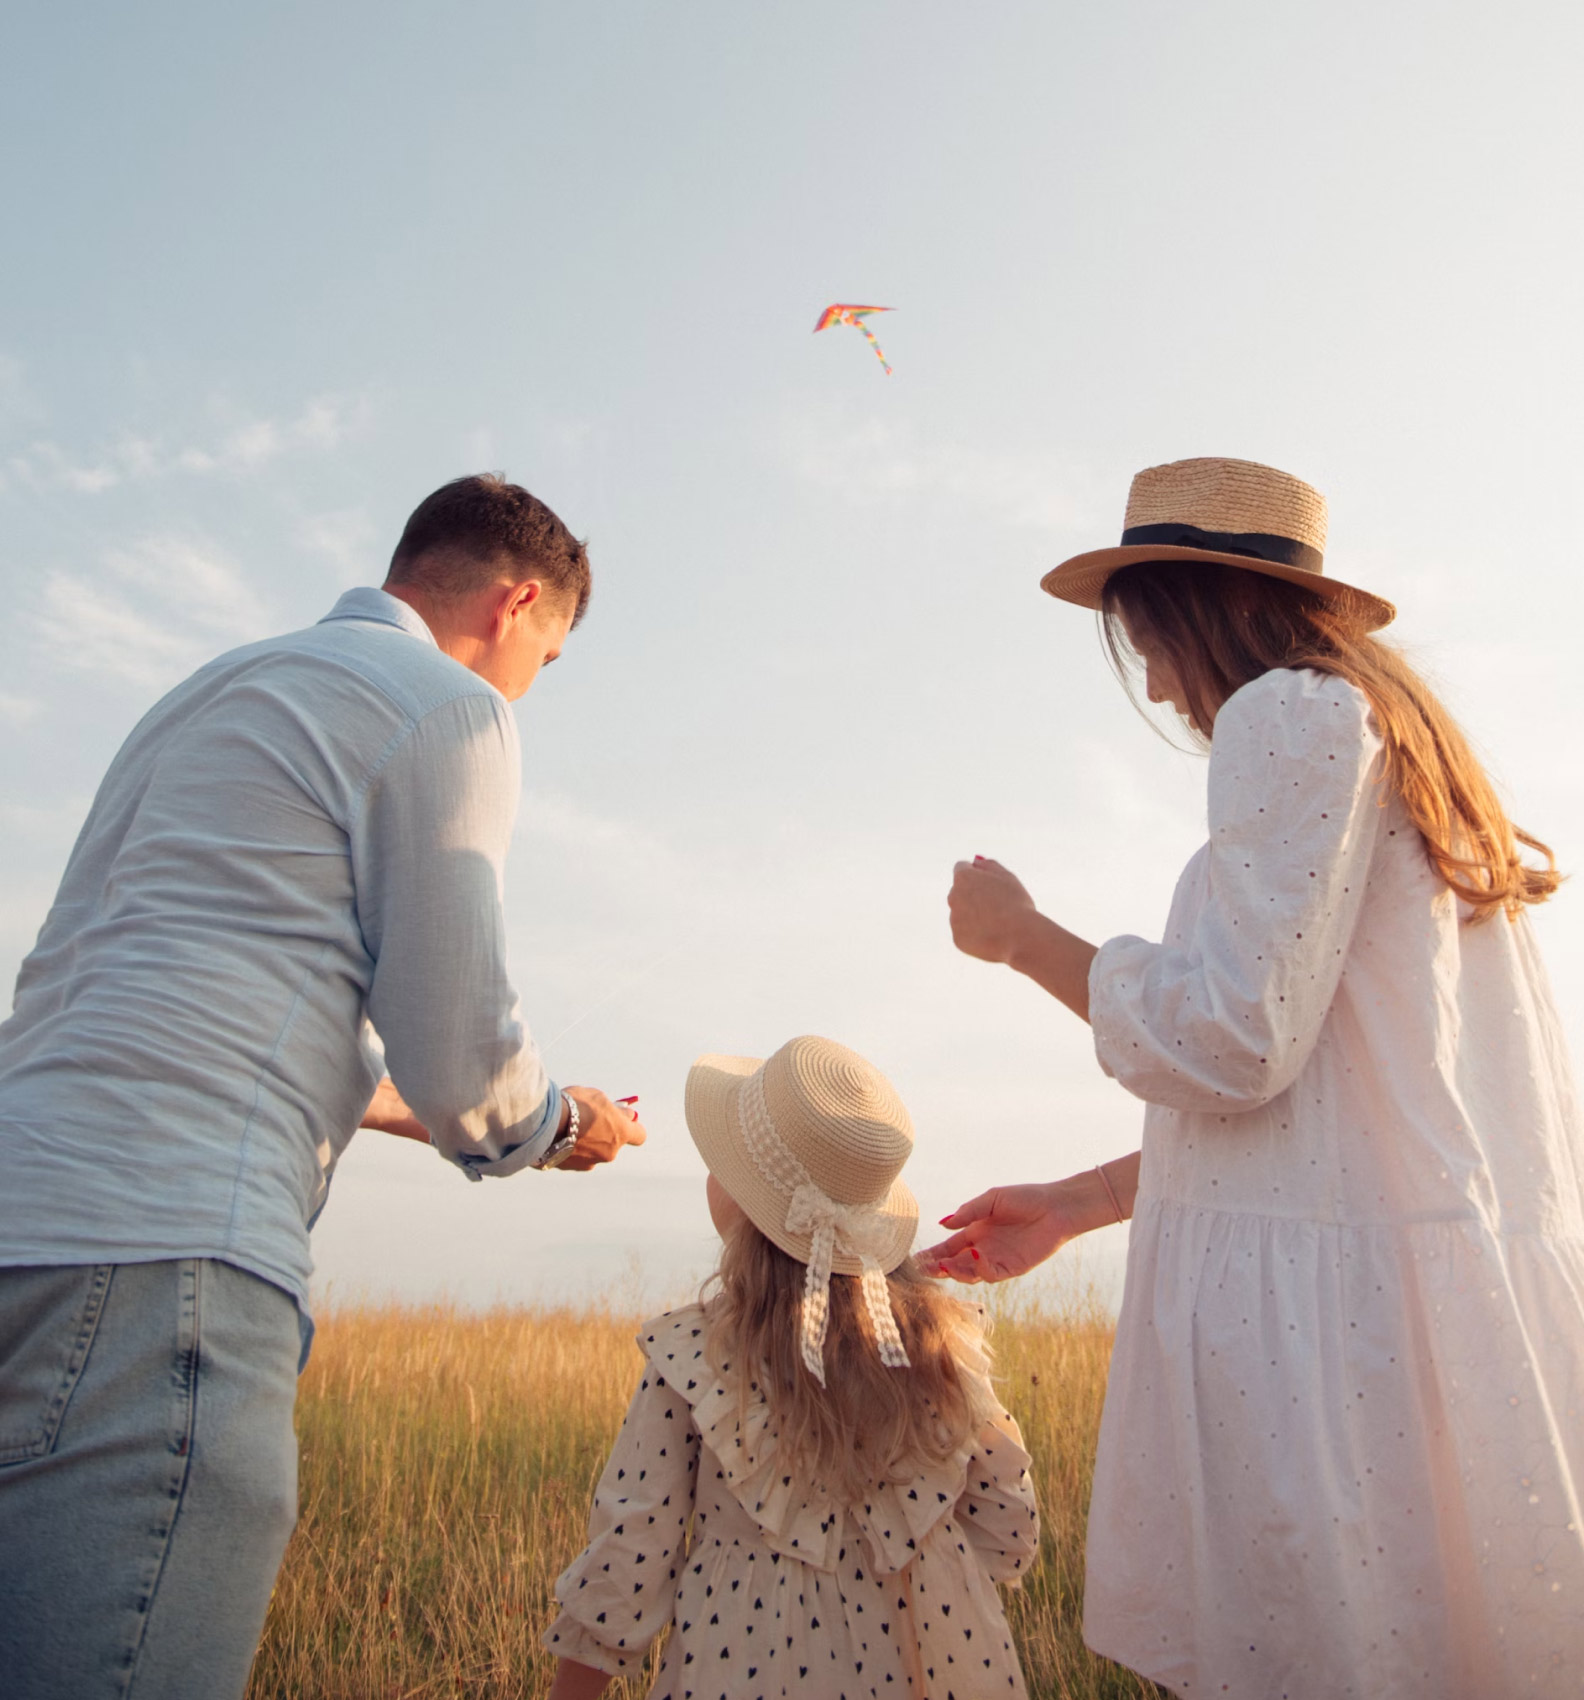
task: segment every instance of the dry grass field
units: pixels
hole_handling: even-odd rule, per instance
[[[299,1402],[301,1518],[281,1574],[250,1690],[250,1700],[516,1700],[545,1694],[554,1664],[539,1649],[556,1575],[583,1545],[590,1495],[639,1369],[634,1318],[511,1309],[478,1314],[440,1308],[343,1309],[323,1319]],[[1086,1653],[1079,1634],[1084,1515],[1111,1334],[1099,1309],[1081,1306],[1005,1314],[993,1336],[1003,1393],[1032,1450],[1045,1531],[1040,1562],[1008,1604],[1032,1694],[1042,1700],[1156,1695],[1156,1688]],[[649,1684],[617,1684],[607,1694],[637,1697]]]

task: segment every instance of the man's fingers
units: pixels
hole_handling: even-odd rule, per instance
[[[573,1172],[583,1172],[614,1161],[624,1147],[645,1144],[646,1130],[631,1107],[637,1100],[614,1101],[598,1090],[584,1087],[563,1089],[578,1103],[582,1120],[579,1141],[560,1167]]]

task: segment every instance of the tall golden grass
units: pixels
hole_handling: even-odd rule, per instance
[[[339,1310],[324,1318],[298,1403],[301,1518],[282,1569],[249,1692],[250,1700],[521,1700],[546,1693],[554,1667],[538,1640],[553,1611],[554,1578],[584,1545],[590,1496],[639,1370],[635,1318],[551,1311],[388,1307]],[[1015,1310],[999,1318],[994,1340],[1002,1392],[1032,1451],[1045,1532],[1039,1563],[1007,1605],[1035,1700],[1105,1700],[1158,1694],[1154,1687],[1086,1652],[1079,1631],[1085,1510],[1111,1337],[1110,1321],[1093,1305]],[[614,1683],[607,1693],[637,1699],[649,1683]]]

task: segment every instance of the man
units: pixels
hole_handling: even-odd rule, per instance
[[[168,694],[135,728],[102,783],[0,1035],[0,1687],[7,1700],[222,1700],[242,1694],[295,1508],[294,1378],[307,1343],[308,1234],[336,1159],[359,1123],[427,1138],[474,1181],[551,1164],[586,1170],[645,1138],[636,1118],[598,1092],[551,1083],[524,1029],[505,967],[501,878],[520,787],[519,742],[510,706],[558,654],[590,597],[588,558],[560,520],[526,491],[494,477],[464,477],[433,493],[408,520],[383,590],[351,590],[318,626],[224,655]],[[366,1036],[370,1022],[383,1043],[387,1083]]]

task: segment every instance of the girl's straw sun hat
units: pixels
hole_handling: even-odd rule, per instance
[[[908,1365],[891,1308],[885,1276],[907,1258],[917,1229],[918,1203],[899,1175],[915,1143],[910,1116],[891,1084],[860,1055],[828,1039],[806,1036],[791,1040],[767,1059],[704,1055],[690,1068],[684,1106],[690,1134],[712,1173],[759,1230],[788,1255],[808,1266],[801,1325],[804,1363],[822,1384],[830,1273],[859,1276],[884,1363],[898,1368]]]
[[[1040,586],[1052,596],[1098,610],[1105,581],[1120,567],[1142,561],[1216,562],[1295,583],[1358,613],[1373,631],[1393,621],[1396,607],[1378,596],[1324,575],[1324,557],[1328,520],[1325,498],[1297,477],[1257,463],[1226,458],[1194,458],[1141,470],[1131,483],[1120,546],[1086,552],[1065,561],[1044,575]]]

